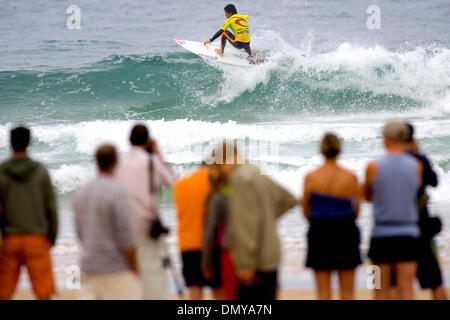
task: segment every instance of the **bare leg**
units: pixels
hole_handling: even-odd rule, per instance
[[[397,286],[395,287],[391,287],[389,290],[389,300],[400,300],[400,296],[398,287]]]
[[[212,291],[213,291],[213,295],[215,300],[224,300],[225,298],[224,292],[223,288],[213,288]]]
[[[446,300],[448,299],[447,294],[443,285],[441,285],[433,289],[433,299],[436,300]]]
[[[390,264],[379,264],[380,270],[380,277],[381,288],[375,290],[375,299],[378,300],[385,300],[389,299],[389,293],[391,286],[391,271],[392,265]]]
[[[318,299],[323,300],[330,300],[331,298],[331,271],[320,271],[316,270],[315,273],[317,292]]]
[[[397,274],[396,270],[395,265],[392,265],[391,272],[391,286],[389,290],[389,300],[400,300],[400,298],[398,286],[397,281],[393,281],[394,279],[396,280],[397,278]],[[392,283],[394,282],[395,284]]]
[[[223,57],[223,50],[221,49],[217,49],[216,47],[215,52],[221,57]]]
[[[340,298],[343,300],[353,300],[354,296],[354,287],[355,269],[349,269],[345,270],[338,270],[339,279],[340,285]]]
[[[400,262],[396,264],[397,277],[397,281],[399,292],[399,298],[403,300],[415,300],[414,293],[414,280],[416,276],[417,272],[417,262],[411,261],[406,262]]]
[[[187,289],[189,289],[189,299],[192,300],[202,300],[202,287],[200,286],[191,286]]]

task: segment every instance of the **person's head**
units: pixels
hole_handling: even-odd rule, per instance
[[[136,124],[133,128],[130,135],[130,141],[131,145],[145,148],[148,144],[149,138],[149,132],[147,128],[144,124]]]
[[[389,121],[384,127],[382,132],[385,146],[388,151],[401,151],[401,149],[405,149],[408,140],[411,135],[411,132],[406,124],[398,121]]]
[[[236,166],[240,163],[243,163],[240,152],[235,141],[224,140],[216,145],[211,154],[210,163],[212,168],[212,172],[216,171],[219,179],[222,181],[226,181],[233,171]]]
[[[341,144],[340,140],[335,134],[331,133],[326,133],[322,139],[320,149],[322,155],[328,160],[335,160],[340,153],[341,151]]]
[[[29,129],[23,126],[20,126],[13,128],[10,133],[10,141],[12,150],[16,153],[23,152],[25,152],[30,142],[31,133]]]
[[[415,133],[414,126],[410,123],[405,123],[408,129],[408,135],[406,141],[406,143],[407,149],[413,152],[419,152],[419,150],[417,142],[415,138],[414,137],[414,131]]]
[[[412,124],[410,123],[405,123],[408,129],[408,135],[406,141],[409,143],[413,141],[414,139],[414,128]]]
[[[229,4],[225,6],[224,9],[226,17],[228,18],[235,14],[237,14],[237,12],[236,8],[233,4]]]
[[[118,159],[116,150],[114,146],[110,144],[102,144],[97,150],[95,154],[95,156],[97,167],[100,173],[107,174],[112,174],[117,164]]]

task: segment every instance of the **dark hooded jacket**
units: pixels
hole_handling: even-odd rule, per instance
[[[47,169],[41,164],[27,157],[21,158],[12,158],[8,160],[0,165],[0,201],[3,207],[3,214],[0,214],[0,226],[4,235],[40,234],[44,234],[48,235],[50,241],[54,245],[57,234],[57,208],[55,196]]]

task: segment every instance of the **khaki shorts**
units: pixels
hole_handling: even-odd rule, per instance
[[[169,279],[167,271],[163,266],[163,259],[165,255],[164,245],[165,247],[164,237],[161,237],[157,240],[149,239],[137,247],[137,260],[141,286],[144,301],[145,300],[167,300],[169,297]]]
[[[83,273],[81,277],[81,283],[80,300],[140,300],[141,298],[139,283],[136,275],[130,271],[121,272],[106,274],[89,274]]]

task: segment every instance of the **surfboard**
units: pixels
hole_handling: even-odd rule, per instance
[[[177,44],[194,54],[195,54],[204,58],[216,60],[217,61],[223,63],[240,66],[254,66],[264,62],[263,58],[259,58],[258,62],[255,64],[250,63],[247,57],[248,55],[242,50],[236,49],[230,45],[226,47],[226,49],[222,57],[218,55],[215,51],[217,47],[211,44],[205,45],[201,42],[192,41],[180,39],[174,39]]]

